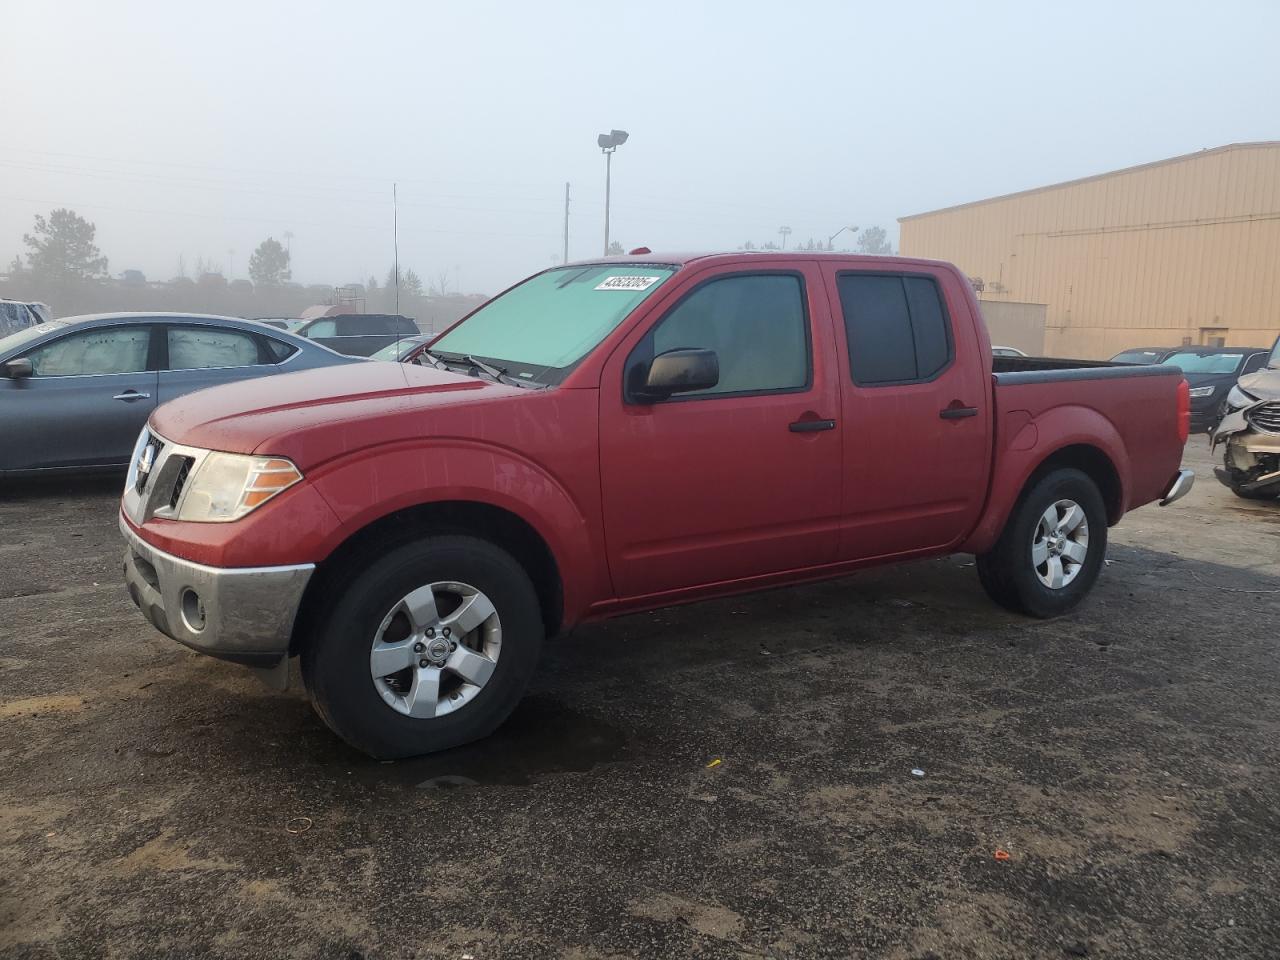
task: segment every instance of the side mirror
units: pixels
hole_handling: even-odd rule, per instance
[[[33,376],[33,365],[28,358],[22,357],[9,360],[0,365],[0,375],[10,379],[19,379]]]
[[[643,386],[634,392],[634,399],[642,403],[651,403],[667,399],[674,393],[698,391],[712,388],[719,383],[719,365],[717,353],[711,349],[692,348],[682,348],[668,351],[658,355],[651,361]]]

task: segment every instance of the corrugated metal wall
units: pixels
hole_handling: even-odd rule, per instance
[[[1228,345],[1270,345],[1280,331],[1280,142],[1233,145],[1083,180],[900,219],[902,254],[950,260],[984,283],[982,300],[1034,302],[1046,304],[1046,353],[1087,358],[1106,358],[1127,347],[1209,342],[1210,337],[1223,335]]]

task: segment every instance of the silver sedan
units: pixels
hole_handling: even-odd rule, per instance
[[[365,361],[335,353],[326,347],[255,321],[203,315],[121,313],[65,318],[38,324],[0,340],[0,477],[125,466],[139,431],[158,404],[199,389],[248,378]]]

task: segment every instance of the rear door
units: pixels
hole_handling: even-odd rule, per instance
[[[972,527],[985,500],[989,467],[991,377],[985,350],[977,334],[969,306],[946,275],[904,266],[903,270],[857,270],[829,262],[822,267],[834,312],[844,321],[835,323],[842,361],[840,375],[843,452],[843,509],[838,550],[841,559],[849,560],[944,548],[958,543]]]
[[[611,357],[602,376],[600,442],[602,492],[609,565],[619,597],[635,597],[829,563],[835,554],[839,491],[840,441],[831,326],[817,268],[809,261],[787,270],[723,270],[702,275],[642,326]],[[624,372],[665,351],[682,347],[715,349],[720,363],[720,383],[710,390],[675,395],[659,403],[633,402],[624,391]]]
[[[277,372],[280,357],[272,345],[280,342],[254,332],[228,327],[198,324],[167,323],[162,327],[162,347],[158,385],[159,389],[159,402],[163,403],[199,389],[271,374]],[[281,343],[280,348],[293,349]]]
[[[143,323],[103,325],[73,332],[23,352],[32,363],[33,376],[16,380],[0,379],[0,417],[5,425],[6,440],[0,453],[0,470],[22,470],[61,467],[94,467],[126,464],[138,435],[156,404],[157,391],[152,348],[152,325]]]

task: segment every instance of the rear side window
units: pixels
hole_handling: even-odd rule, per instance
[[[267,337],[265,340],[270,357],[275,362],[281,362],[294,354],[297,348],[289,344]]]
[[[932,278],[923,276],[848,273],[839,275],[837,282],[847,337],[852,378],[859,385],[885,385],[931,380],[950,363],[952,352],[950,326],[937,284]]]
[[[169,370],[180,370],[237,367],[255,365],[260,362],[257,337],[244,331],[206,327],[170,327],[168,331]]]

